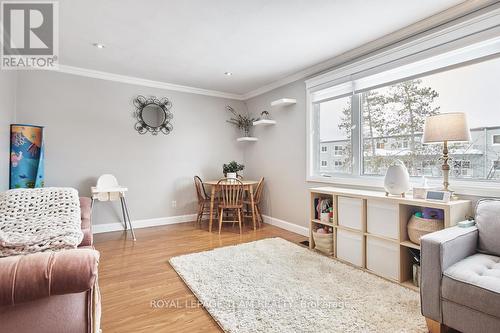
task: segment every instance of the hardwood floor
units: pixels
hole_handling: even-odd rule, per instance
[[[278,236],[294,242],[305,241],[305,237],[266,224],[255,231],[246,226],[240,237],[238,227],[225,226],[220,236],[216,232],[208,233],[207,223],[205,221],[202,229],[196,228],[193,223],[185,223],[167,226],[136,229],[137,242],[132,242],[130,235],[126,236],[124,232],[114,232],[95,235],[95,247],[101,254],[99,269],[99,281],[102,298],[102,316],[101,327],[104,332],[223,332],[206,311],[199,306],[195,297],[168,263],[169,258],[183,254],[208,250],[219,247],[252,241],[260,239]]]

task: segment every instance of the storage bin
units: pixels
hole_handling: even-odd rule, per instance
[[[399,253],[400,249],[400,245],[398,243],[367,236],[367,255],[366,259],[367,269],[368,269],[378,275],[395,280],[399,280],[399,267],[400,257]]]
[[[413,215],[407,225],[408,235],[410,240],[414,243],[420,245],[420,238],[425,235],[436,231],[444,229],[444,221],[442,220],[421,218]]]
[[[398,204],[377,200],[367,200],[367,232],[371,234],[391,238],[396,240],[399,239],[399,208]]]
[[[362,217],[363,215],[363,200],[361,199],[338,196],[338,223],[339,225],[358,230],[362,231],[363,225]]]
[[[364,266],[363,265],[363,234],[339,229],[337,231],[337,258],[346,261],[360,267]]]
[[[312,232],[315,245],[315,249],[316,249],[324,253],[329,255],[333,255],[333,233],[319,233],[314,231]]]

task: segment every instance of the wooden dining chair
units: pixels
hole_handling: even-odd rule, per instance
[[[259,207],[262,197],[263,190],[264,184],[264,177],[262,177],[259,181],[254,192],[254,210],[256,214],[256,218],[259,226],[260,227],[263,222],[263,220],[261,212]],[[251,200],[249,197],[244,200],[244,204],[247,208],[247,213],[244,217],[252,217]]]
[[[194,182],[196,190],[197,197],[198,203],[198,210],[196,224],[201,226],[203,215],[207,215],[207,217],[210,213],[210,196],[208,195],[207,194],[203,184],[203,182],[199,176],[194,176]]]
[[[221,232],[223,222],[224,223],[231,223],[238,222],[239,226],[240,234],[242,233],[242,219],[243,199],[243,195],[244,189],[243,184],[240,180],[236,179],[229,179],[225,178],[219,180],[216,186],[216,192],[218,193],[219,199],[218,211],[219,215],[219,235]],[[224,211],[233,213],[232,216],[233,220],[224,220]]]

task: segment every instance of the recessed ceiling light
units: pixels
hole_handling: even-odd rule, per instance
[[[232,76],[234,74],[231,72],[225,72],[224,75],[228,76]]]
[[[93,47],[94,46],[100,49],[106,48],[105,47],[105,45],[100,43],[93,43]]]

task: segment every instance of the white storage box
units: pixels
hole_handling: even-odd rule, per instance
[[[368,269],[378,275],[395,280],[399,280],[400,244],[368,236],[367,238],[366,261],[367,269]]]
[[[337,234],[337,258],[346,261],[360,267],[364,266],[363,265],[363,236],[361,233],[357,233],[344,230],[338,229]]]
[[[338,196],[338,223],[339,225],[358,230],[362,230],[363,223],[362,219],[363,207],[363,200],[361,199]]]
[[[367,232],[371,234],[377,235],[390,238],[397,240],[399,239],[399,209],[398,204],[385,201],[375,200],[367,200]]]

